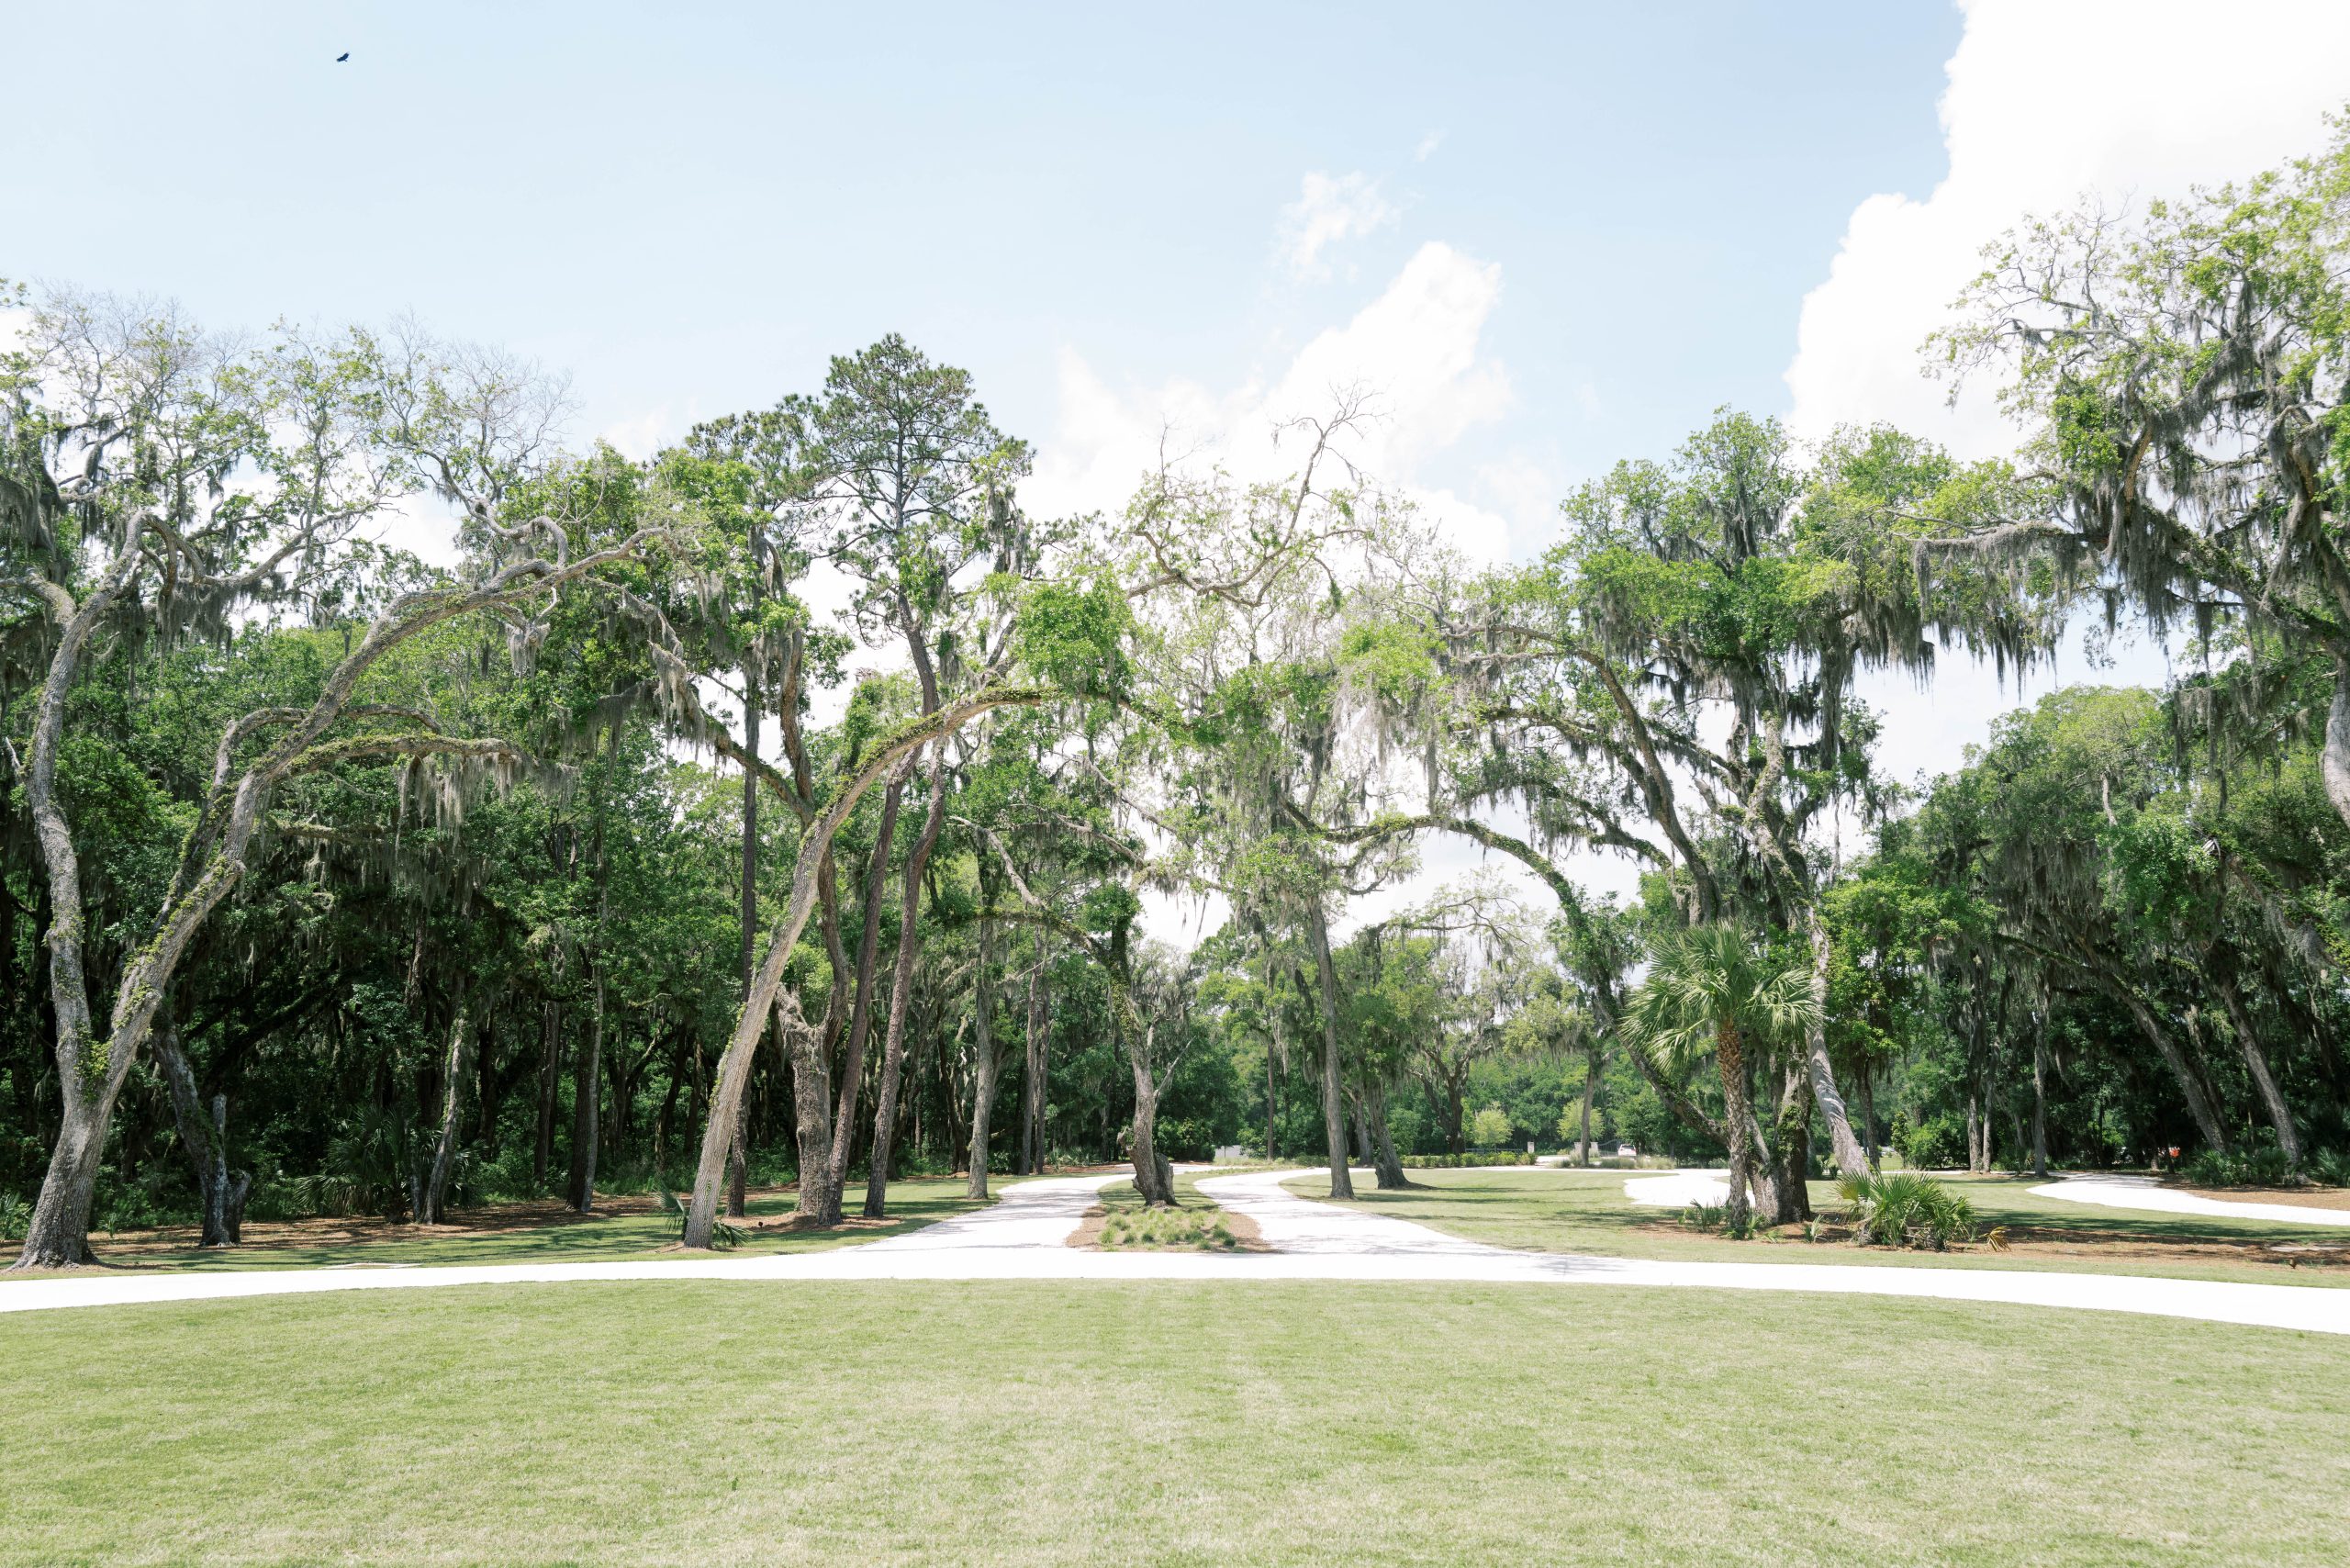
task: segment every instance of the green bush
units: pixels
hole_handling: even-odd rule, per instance
[[[1455,1169],[1498,1165],[1532,1165],[1536,1158],[1527,1153],[1505,1151],[1475,1151],[1460,1154],[1420,1155],[1399,1156],[1399,1163],[1406,1169]]]
[[[1500,1105],[1494,1104],[1479,1111],[1473,1116],[1469,1131],[1471,1144],[1480,1148],[1496,1148],[1512,1140],[1512,1124],[1509,1115]]]
[[[1965,1162],[1965,1129],[1963,1118],[1954,1112],[1943,1112],[1914,1125],[1906,1125],[1906,1118],[1897,1118],[1894,1139],[1906,1165],[1914,1170],[1956,1167]]]
[[[2290,1184],[2294,1174],[2281,1149],[2271,1145],[2229,1153],[2206,1148],[2182,1163],[2179,1173],[2192,1185],[2217,1187],[2245,1186],[2271,1187]]]
[[[1902,1171],[1875,1176],[1858,1174],[1846,1176],[1838,1182],[1840,1193],[1852,1210],[1857,1244],[1946,1249],[1951,1243],[1973,1240],[1974,1218],[1970,1202],[1941,1182],[1917,1172]]]
[[[2312,1154],[2305,1160],[2305,1172],[2312,1182],[2330,1186],[2350,1186],[2350,1150],[2330,1149]]]
[[[16,1193],[0,1193],[0,1240],[20,1241],[24,1238],[31,1219],[31,1206]]]

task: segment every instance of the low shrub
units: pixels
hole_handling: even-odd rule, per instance
[[[1473,1151],[1460,1154],[1411,1155],[1399,1157],[1399,1163],[1406,1169],[1455,1169],[1488,1166],[1533,1165],[1536,1158],[1524,1152],[1500,1151]]]
[[[2295,1176],[2281,1149],[2272,1145],[2224,1153],[2206,1148],[2182,1163],[2178,1173],[2191,1185],[2212,1187],[2255,1186],[2270,1187],[2291,1184]]]
[[[1223,1211],[1177,1208],[1123,1208],[1111,1211],[1095,1243],[1102,1249],[1188,1249],[1220,1251],[1237,1249],[1239,1244]]]
[[[1757,1232],[1758,1223],[1751,1211],[1742,1220],[1733,1221],[1727,1205],[1701,1204],[1690,1204],[1680,1216],[1684,1228],[1719,1233],[1727,1238],[1736,1240],[1750,1240]]]
[[[1945,1249],[1953,1243],[1974,1239],[1974,1217],[1969,1201],[1936,1180],[1915,1172],[1902,1171],[1874,1176],[1855,1173],[1839,1180],[1839,1192],[1852,1211],[1857,1244]]]
[[[746,1238],[746,1232],[719,1217],[713,1221],[711,1246],[713,1249],[730,1249],[741,1246]],[[682,1240],[689,1215],[688,1207],[665,1185],[657,1188],[663,1212],[673,1216],[677,1222],[678,1234]]]
[[[0,1193],[0,1240],[21,1241],[28,1229],[32,1206],[16,1193]]]

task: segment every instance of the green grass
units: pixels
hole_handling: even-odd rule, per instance
[[[103,1234],[93,1237],[93,1248],[106,1265],[133,1271],[218,1271],[359,1265],[446,1265],[596,1261],[657,1258],[679,1238],[677,1216],[658,1212],[604,1213],[585,1217],[535,1214],[532,1224],[511,1225],[511,1212],[492,1208],[459,1214],[456,1222],[472,1229],[408,1231],[390,1226],[382,1239],[254,1245],[223,1250],[122,1251]],[[900,1179],[890,1185],[889,1204],[894,1223],[885,1226],[852,1226],[834,1231],[748,1230],[736,1256],[806,1251],[868,1241],[914,1229],[979,1206],[965,1196],[965,1178]],[[749,1221],[779,1221],[792,1212],[795,1193],[754,1194],[746,1204]],[[852,1183],[844,1195],[844,1212],[855,1217],[863,1203],[863,1183]]]
[[[9,1477],[0,1563],[1074,1563],[2338,1564],[2350,1548],[2350,1339],[2109,1315],[1848,1298],[1575,1287],[1047,1283],[740,1284],[687,1282],[285,1297],[0,1317],[0,1473]]]
[[[2221,1217],[2139,1214],[2034,1196],[2035,1178],[1945,1177],[1974,1206],[1979,1233],[1999,1225],[2031,1245],[1997,1252],[1983,1245],[1936,1253],[1774,1238],[1739,1243],[1681,1227],[1679,1210],[1636,1205],[1624,1195],[1624,1182],[1636,1171],[1528,1170],[1413,1170],[1414,1190],[1382,1193],[1359,1181],[1355,1206],[1496,1245],[1527,1249],[1639,1258],[2098,1271],[2350,1287],[2350,1252],[2311,1254],[2299,1268],[2283,1261],[2234,1260],[2196,1249],[2215,1243],[2350,1245],[2350,1230]],[[1809,1184],[1814,1208],[1823,1214],[1844,1207],[1832,1182]],[[1293,1193],[1318,1198],[1327,1193],[1327,1177],[1310,1173],[1283,1184]]]

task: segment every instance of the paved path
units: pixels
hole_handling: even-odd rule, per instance
[[[1714,1206],[1727,1205],[1729,1193],[1725,1176],[1703,1170],[1690,1170],[1628,1179],[1624,1184],[1625,1195],[1635,1204],[1680,1208],[1700,1204]]]
[[[2350,1227],[2350,1210],[2301,1205],[2207,1198],[2162,1185],[2149,1176],[2077,1176],[2031,1189],[2034,1194],[2072,1202],[2146,1212],[2245,1218],[2312,1227],[2330,1226]]]
[[[1998,1270],[1623,1260],[1516,1251],[1449,1236],[1421,1226],[1296,1196],[1281,1184],[1314,1171],[1281,1170],[1204,1179],[1200,1190],[1256,1222],[1273,1252],[1245,1254],[1095,1252],[1064,1245],[1098,1188],[1122,1177],[1113,1174],[1010,1183],[997,1204],[899,1238],[821,1252],[745,1259],[683,1258],[618,1262],[176,1273],[90,1273],[0,1283],[0,1311],[359,1290],[421,1289],[467,1284],[699,1279],[744,1281],[914,1280],[1306,1281],[1604,1284],[1852,1294],[2127,1312],[2350,1335],[2350,1290]]]

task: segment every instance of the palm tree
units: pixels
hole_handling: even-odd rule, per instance
[[[1750,1194],[1753,1173],[1752,1119],[1747,1086],[1747,1048],[1801,1036],[1818,1015],[1819,1003],[1811,996],[1808,963],[1774,954],[1733,924],[1718,924],[1693,927],[1652,942],[1650,970],[1628,1005],[1621,1029],[1631,1047],[1646,1051],[1662,1066],[1677,1071],[1711,1051],[1724,1092],[1729,1161],[1728,1220],[1732,1234],[1746,1232],[1751,1219]]]

